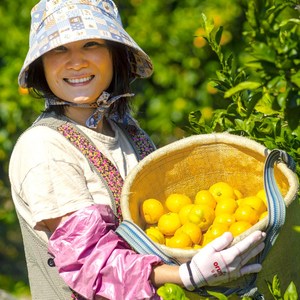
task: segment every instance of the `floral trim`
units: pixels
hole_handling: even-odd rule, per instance
[[[109,188],[112,193],[115,200],[116,210],[116,215],[119,223],[122,222],[122,215],[120,203],[120,197],[123,184],[123,180],[115,166],[82,134],[74,127],[69,124],[64,124],[58,127],[58,131],[64,135],[76,148],[80,150],[85,157],[93,164],[106,182]]]
[[[148,155],[155,150],[155,149],[149,138],[143,131],[132,125],[126,125],[125,128],[132,140],[141,159],[145,158]]]

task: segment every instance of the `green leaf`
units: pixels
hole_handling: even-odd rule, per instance
[[[220,293],[211,291],[207,291],[208,293],[209,294],[220,300],[228,300],[228,297]]]
[[[215,40],[218,45],[220,44],[221,39],[223,31],[223,27],[221,25],[217,30],[216,34],[215,35]]]
[[[279,26],[282,27],[288,24],[289,23],[293,23],[299,25],[300,25],[300,21],[299,19],[291,18],[292,19],[285,20],[280,23]]]
[[[260,87],[261,85],[261,83],[249,81],[245,81],[240,83],[234,87],[233,87],[226,92],[225,93],[225,98],[231,97],[233,95],[241,91],[246,90],[254,90]]]
[[[266,115],[271,115],[278,114],[278,111],[272,109],[272,99],[268,93],[264,93],[262,97],[258,102],[255,107],[255,110],[262,113]]]
[[[256,58],[260,60],[262,60],[274,63],[276,55],[276,53],[274,49],[273,49],[268,45],[264,43],[261,42],[257,44],[253,44],[252,49],[253,47],[253,50],[252,55]]]
[[[291,77],[291,81],[296,85],[297,85],[298,88],[300,88],[300,71],[296,72],[298,73],[292,75]]]
[[[296,287],[294,283],[292,282],[291,282],[285,292],[284,296],[284,300],[298,300],[298,295]]]
[[[203,13],[200,15],[202,16],[203,26],[207,35],[208,36],[209,36],[214,28],[214,20],[210,18],[211,19],[207,19],[206,15]]]
[[[260,92],[258,93],[257,93],[253,95],[249,98],[249,100],[247,104],[247,119],[252,113],[254,108],[259,101],[262,97],[262,93]]]
[[[159,288],[158,287],[157,294],[164,300],[190,300],[186,296],[183,289],[179,286],[175,284],[171,283],[165,283],[164,285]]]
[[[280,281],[277,274],[273,277],[272,286],[271,284],[271,289],[270,291],[275,299],[282,300],[281,292]]]

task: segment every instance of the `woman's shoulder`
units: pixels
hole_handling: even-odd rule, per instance
[[[37,125],[29,128],[24,132],[21,135],[18,140],[16,144],[22,144],[37,145],[39,144],[44,145],[48,145],[52,143],[54,143],[58,140],[61,140],[61,134],[54,129],[50,127],[42,125]]]

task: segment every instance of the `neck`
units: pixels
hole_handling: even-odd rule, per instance
[[[66,117],[67,117],[80,125],[87,127],[86,125],[86,121],[89,117],[95,110],[96,109],[90,108],[92,109],[86,108],[68,106],[65,113]],[[97,128],[91,129],[102,134],[110,136],[114,136],[114,133],[110,125],[107,121],[105,117],[98,123]]]

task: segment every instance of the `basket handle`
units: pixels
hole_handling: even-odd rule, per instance
[[[292,157],[288,155],[284,150],[275,149],[270,151],[267,157],[264,168],[264,186],[266,194],[268,205],[268,223],[266,231],[267,236],[265,242],[265,247],[263,251],[258,258],[260,263],[263,261],[274,244],[278,236],[281,229],[285,222],[286,212],[286,207],[285,202],[277,186],[274,174],[274,163],[284,162],[292,171],[295,171],[296,165]]]
[[[296,165],[293,159],[284,150],[274,149],[270,151],[266,148],[266,154],[267,156],[264,167],[264,174],[263,178],[264,182],[264,187],[266,194],[268,205],[268,222],[266,230],[265,248],[256,258],[257,263],[262,263],[270,250],[275,243],[281,229],[285,222],[286,212],[286,207],[285,202],[277,186],[274,174],[274,167],[275,163],[283,162],[295,173]],[[256,285],[257,274],[250,274],[247,285],[243,288],[234,291],[239,295],[244,296],[250,295],[257,300],[265,299],[263,295],[257,290]],[[253,291],[255,291],[253,295]]]
[[[144,254],[152,254],[158,256],[165,264],[174,265],[180,265],[180,263],[173,257],[167,255],[149,238],[141,228],[132,222],[125,219],[118,227],[115,232],[122,237],[137,253]]]

